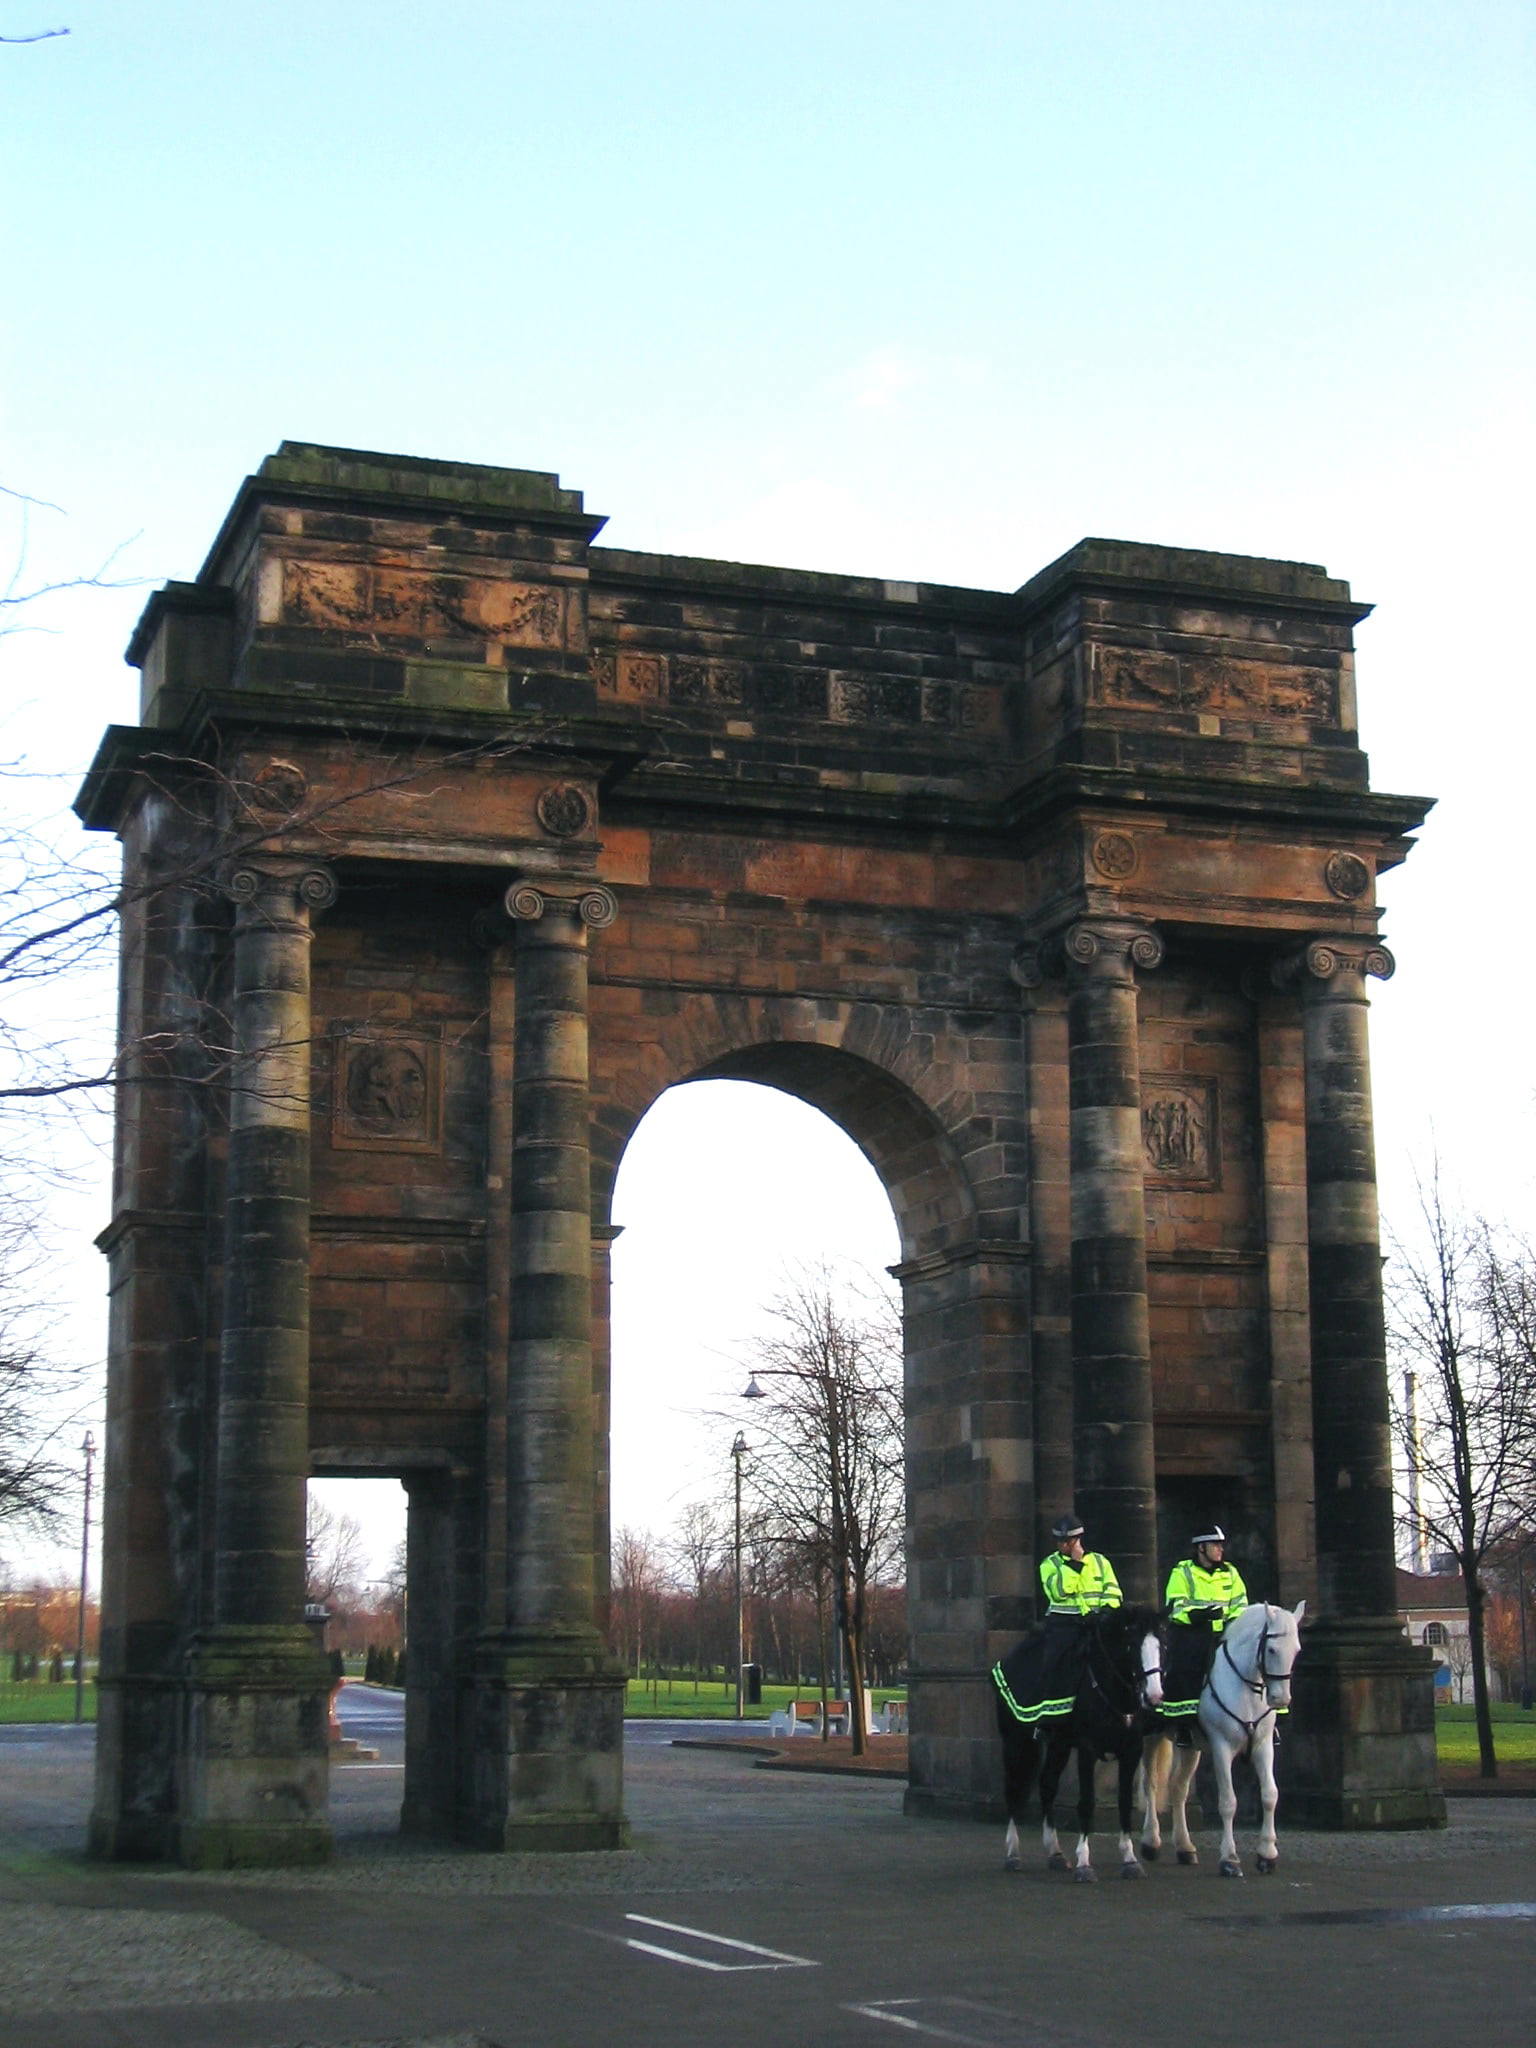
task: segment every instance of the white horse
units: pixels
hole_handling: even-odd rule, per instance
[[[1292,1670],[1300,1648],[1299,1626],[1305,1611],[1305,1601],[1293,1611],[1263,1603],[1248,1606],[1224,1630],[1198,1702],[1198,1731],[1215,1769],[1222,1829],[1220,1870],[1223,1877],[1241,1878],[1244,1874],[1233,1837],[1236,1803],[1231,1771],[1235,1757],[1245,1751],[1251,1758],[1261,1789],[1262,1823],[1255,1861],[1261,1875],[1274,1872],[1278,1859],[1275,1820],[1277,1791],[1274,1768],[1276,1713],[1290,1704]],[[1161,1730],[1148,1739],[1145,1761],[1146,1804],[1141,1842],[1143,1860],[1155,1860],[1161,1847],[1158,1810],[1167,1798],[1179,1864],[1195,1865],[1199,1859],[1187,1825],[1186,1801],[1199,1759],[1199,1746],[1175,1749],[1170,1736]]]

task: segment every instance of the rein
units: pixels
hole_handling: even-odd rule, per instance
[[[1146,1710],[1145,1695],[1146,1683],[1152,1676],[1163,1676],[1163,1666],[1144,1667],[1138,1661],[1136,1678],[1132,1678],[1121,1672],[1107,1652],[1099,1635],[1095,1632],[1090,1636],[1088,1657],[1085,1664],[1086,1675],[1107,1713],[1120,1720],[1127,1729],[1134,1726],[1137,1712]],[[1109,1676],[1132,1700],[1131,1711],[1126,1711],[1111,1699],[1094,1668],[1094,1650],[1102,1653]],[[1139,1661],[1140,1642],[1136,1646]]]

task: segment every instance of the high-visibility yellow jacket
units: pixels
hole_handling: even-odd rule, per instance
[[[1122,1603],[1122,1595],[1113,1567],[1101,1553],[1087,1552],[1081,1560],[1070,1559],[1058,1551],[1050,1554],[1040,1563],[1040,1578],[1050,1614],[1068,1614],[1083,1616],[1103,1608],[1118,1608]]]
[[[1244,1582],[1234,1566],[1224,1563],[1214,1571],[1205,1569],[1192,1559],[1186,1559],[1175,1565],[1168,1579],[1165,1600],[1171,1622],[1188,1624],[1197,1616],[1208,1616],[1214,1632],[1219,1634],[1227,1623],[1249,1604]]]

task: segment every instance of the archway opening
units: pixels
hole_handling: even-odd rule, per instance
[[[306,1506],[306,1614],[332,1661],[331,1802],[332,1826],[366,1832],[398,1822],[404,1772],[410,1598],[407,1559],[408,1494],[398,1476],[344,1476],[332,1473],[309,1481]],[[368,1765],[366,1776],[350,1777],[349,1766]]]
[[[766,1410],[743,1397],[773,1322],[772,1305],[798,1280],[824,1275],[834,1299],[882,1291],[895,1302],[888,1270],[901,1257],[897,1219],[879,1174],[855,1142],[821,1109],[778,1086],[710,1078],[668,1089],[641,1119],[624,1153],[613,1205],[610,1519],[614,1578],[609,1637],[631,1671],[633,1706],[733,1715],[735,1703],[733,1588],[734,1487],[744,1461],[730,1447],[745,1438],[748,1509],[744,1655],[769,1692],[822,1676],[822,1655],[840,1672],[825,1614],[816,1622],[814,1594],[753,1529],[753,1459]],[[882,1596],[904,1650],[899,1529]],[[904,1660],[882,1640],[882,1677]]]

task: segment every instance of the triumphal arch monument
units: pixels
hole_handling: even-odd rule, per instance
[[[793,1092],[834,1118],[875,1165],[899,1220],[907,1357],[912,1811],[983,1813],[999,1796],[987,1669],[1032,1619],[1043,1529],[1074,1503],[1134,1597],[1152,1599],[1193,1520],[1220,1516],[1255,1589],[1310,1609],[1284,1778],[1287,1817],[1335,1827],[1437,1824],[1429,1666],[1398,1625],[1366,1020],[1368,984],[1393,970],[1378,933],[1377,876],[1401,860],[1427,803],[1371,791],[1356,729],[1351,630],[1369,609],[1319,566],[1089,539],[1008,593],[604,549],[580,495],[551,475],[287,443],[243,484],[199,576],[153,595],[128,652],[143,676],[139,723],[108,730],[78,808],[124,843],[123,1068],[110,1258],[112,1323],[96,1851],[209,1865],[306,1861],[327,1853],[326,1664],[304,1619],[305,1484],[312,1475],[398,1475],[408,1490],[410,1639],[403,1826],[493,1848],[600,1848],[622,1842],[621,1674],[604,1646],[609,1201],[625,1141],[661,1090],[700,1077],[739,1077]]]

